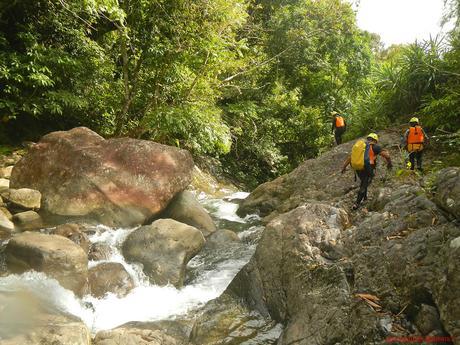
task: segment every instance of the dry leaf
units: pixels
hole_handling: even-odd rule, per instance
[[[371,306],[377,309],[382,309],[382,307],[378,304],[370,300],[366,300],[368,299],[364,300]]]
[[[357,293],[359,294],[355,294],[355,296],[365,299],[373,301],[380,301],[380,299],[376,296],[371,294],[361,293]]]

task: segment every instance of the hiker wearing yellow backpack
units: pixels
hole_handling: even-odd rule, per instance
[[[419,124],[419,119],[416,117],[412,117],[410,120],[410,125],[409,129],[405,132],[404,139],[405,137],[406,148],[409,153],[410,169],[413,170],[415,169],[415,161],[417,161],[417,169],[421,171],[422,169],[422,155],[424,148],[424,144],[428,142],[429,139],[422,127]]]
[[[361,139],[354,144],[351,154],[344,163],[342,169],[342,174],[345,173],[347,166],[351,165],[360,180],[360,186],[356,201],[352,208],[353,210],[357,210],[363,200],[367,200],[367,190],[373,178],[377,160],[377,156],[380,155],[386,160],[388,169],[392,169],[392,163],[388,151],[384,150],[378,145],[378,135],[374,133],[370,133],[365,140]]]
[[[337,145],[340,145],[342,142],[342,135],[345,133],[346,129],[346,123],[344,118],[343,115],[342,115],[335,111],[332,112],[333,117],[332,122],[332,132],[330,133],[334,133],[335,140]]]

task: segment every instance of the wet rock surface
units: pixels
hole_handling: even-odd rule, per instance
[[[184,191],[177,194],[165,210],[161,214],[161,218],[170,218],[182,223],[184,223],[199,229],[203,234],[206,237],[216,231],[216,227],[212,219],[208,213],[196,199],[192,193],[188,191]]]
[[[202,234],[198,229],[171,219],[160,219],[148,226],[144,226],[132,232],[127,238],[123,244],[123,254],[127,260],[142,263],[144,272],[149,277],[153,283],[160,285],[165,285],[169,283],[177,287],[181,287],[184,284],[186,264],[200,251],[204,244],[205,240]]]
[[[81,295],[85,291],[87,276],[87,269],[88,261],[87,256],[81,247],[66,238],[56,235],[50,235],[32,232],[26,232],[17,235],[10,240],[7,245],[5,250],[6,262],[9,270],[13,273],[22,273],[29,270],[34,270],[39,272],[43,272],[59,281],[62,286],[74,291],[77,295]]]
[[[119,297],[122,297],[129,293],[130,290],[134,288],[134,282],[132,278],[126,270],[123,265],[119,263],[108,262],[106,263],[101,263],[91,268],[88,273],[89,290],[92,295],[99,298],[110,292],[115,294]]]
[[[91,245],[90,241],[88,237],[81,226],[77,224],[70,223],[68,224],[63,224],[56,227],[51,233],[57,235],[59,235],[69,239],[73,242],[79,245],[83,249],[85,253],[88,253]]]
[[[453,340],[455,344],[460,344],[460,288],[459,273],[460,233],[458,207],[459,168],[448,168],[422,178],[417,175],[388,173],[381,166],[370,188],[370,200],[358,212],[351,212],[350,207],[356,197],[356,185],[350,172],[341,176],[338,172],[353,143],[347,143],[333,149],[317,159],[307,161],[291,173],[259,186],[240,206],[239,215],[258,212],[267,224],[254,256],[228,287],[226,294],[234,295],[243,306],[285,325],[277,345],[296,344],[382,344],[392,339],[402,342],[409,336],[435,336]],[[390,131],[381,135],[383,144],[395,157],[398,151],[390,143],[397,142],[397,133]]]
[[[44,306],[41,300],[31,292],[25,291],[6,291],[0,290],[0,304],[2,308],[0,315],[0,345],[33,345],[42,344],[65,345],[91,345],[91,336],[90,332],[84,323],[76,317],[62,314],[48,306]]]

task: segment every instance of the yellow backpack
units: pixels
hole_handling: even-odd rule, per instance
[[[365,153],[367,145],[365,141],[363,140],[359,140],[353,145],[351,155],[351,165],[353,169],[358,171],[363,170],[364,170],[365,166]]]

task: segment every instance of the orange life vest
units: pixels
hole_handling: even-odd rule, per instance
[[[343,117],[341,116],[336,116],[335,121],[335,126],[336,128],[340,128],[345,126],[345,122]]]
[[[417,126],[413,127],[409,127],[409,133],[407,139],[408,152],[412,152],[420,151],[423,149],[424,137],[423,131],[421,127],[422,126]]]
[[[376,162],[376,156],[373,149],[373,145],[371,143],[369,146],[369,162],[371,166],[374,166]]]

